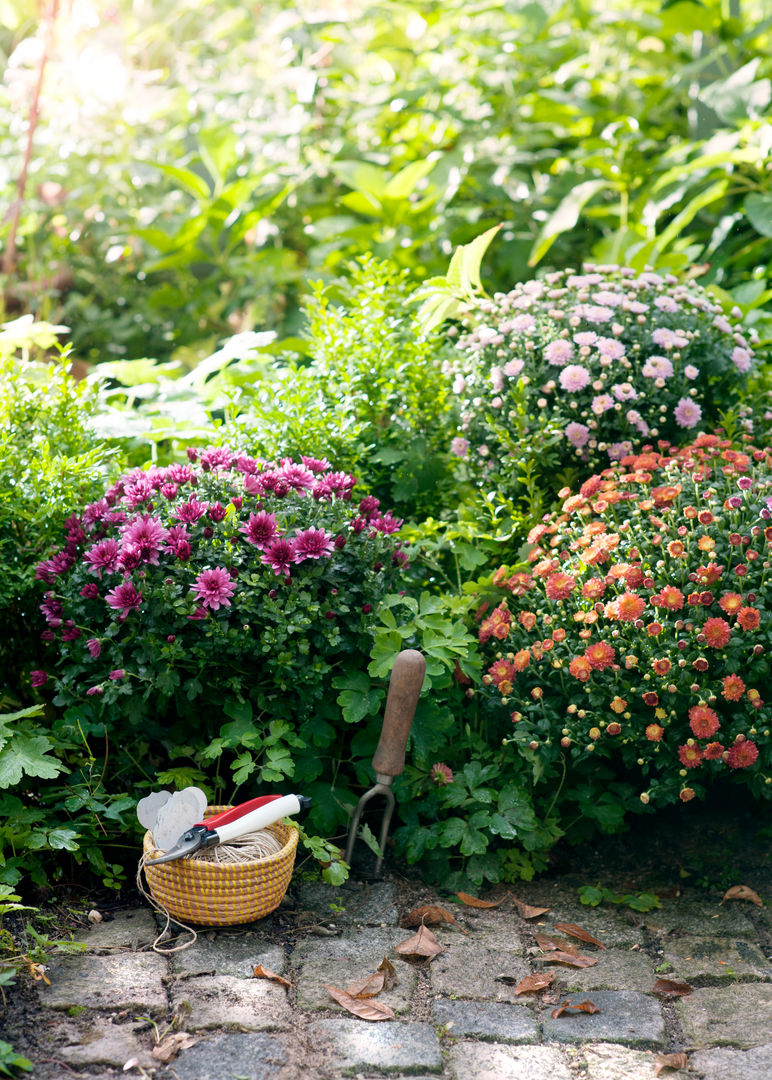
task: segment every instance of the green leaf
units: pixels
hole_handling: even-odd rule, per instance
[[[469,296],[483,291],[480,276],[480,270],[482,259],[490,244],[502,226],[499,224],[485,231],[468,244],[459,246],[454,252],[447,273],[447,281],[449,285],[460,289],[463,294]]]
[[[579,894],[580,902],[584,905],[596,907],[603,901],[604,895],[603,890],[598,887],[592,886],[584,886],[579,888]]]
[[[15,735],[12,739],[0,752],[0,788],[9,787],[18,783],[24,775],[49,779],[55,777],[65,770],[65,766],[48,753],[52,746],[50,740],[44,736]]]
[[[186,168],[172,165],[162,165],[156,164],[155,167],[171,178],[177,180],[180,185],[197,199],[208,200],[212,193],[210,187],[201,176]]]
[[[390,179],[383,190],[382,195],[392,199],[406,199],[415,191],[417,184],[433,170],[438,161],[425,159],[413,162],[403,168]]]
[[[730,179],[726,177],[719,180],[693,198],[675,217],[670,223],[659,235],[651,250],[650,259],[654,266],[658,256],[667,248],[669,244],[680,236],[684,229],[693,219],[699,211],[725,195]]]
[[[764,237],[772,238],[772,194],[765,194],[753,193],[746,198],[743,207],[745,214],[757,232]]]
[[[596,179],[577,184],[562,200],[543,226],[529,256],[528,265],[532,267],[538,264],[550,248],[559,235],[574,228],[585,205],[596,195],[611,186],[607,180]]]
[[[467,828],[466,823],[463,819],[456,817],[451,817],[442,822],[438,830],[438,836],[440,844],[444,847],[456,847],[461,841]]]
[[[347,161],[335,161],[330,165],[334,175],[356,191],[368,194],[379,200],[385,193],[388,175],[385,170],[367,162]]]
[[[761,118],[772,100],[772,82],[767,78],[756,81],[755,77],[761,62],[761,56],[757,56],[732,73],[727,79],[714,82],[700,91],[699,98],[717,113],[720,118],[728,124],[740,126],[749,120]]]

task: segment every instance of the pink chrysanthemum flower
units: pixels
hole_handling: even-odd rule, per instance
[[[565,436],[575,448],[580,449],[589,441],[590,431],[588,426],[577,422],[572,421],[566,427],[565,432]]]
[[[274,540],[278,534],[278,525],[274,515],[265,511],[250,514],[248,521],[240,527],[240,531],[245,537],[247,542],[264,551]]]
[[[276,575],[289,576],[290,566],[296,561],[294,543],[289,540],[281,538],[275,540],[265,548],[261,557],[261,562],[273,568]]]
[[[193,524],[206,514],[208,504],[204,502],[200,502],[193,498],[186,503],[182,504],[176,508],[175,515],[178,521],[188,524]]]
[[[86,646],[92,658],[98,658],[101,652],[101,646],[100,641],[96,638],[87,639]]]
[[[118,562],[121,550],[119,543],[113,539],[105,539],[92,546],[83,556],[83,561],[88,564],[89,571],[101,578],[102,571],[113,572],[118,569]]]
[[[140,605],[142,601],[142,594],[129,582],[124,582],[106,594],[105,598],[107,605],[120,612],[119,619],[125,619],[131,610],[136,610]]]
[[[614,338],[601,337],[597,339],[596,347],[601,356],[614,360],[622,359],[625,355],[625,348],[623,344]]]
[[[605,393],[594,396],[590,407],[595,415],[601,415],[605,412],[613,408],[615,403],[613,398],[609,393]]]
[[[588,371],[584,366],[577,364],[569,364],[560,371],[559,379],[561,387],[569,393],[577,392],[589,384],[591,377]]]
[[[702,415],[701,406],[689,398],[682,397],[674,410],[674,417],[678,425],[683,428],[694,428],[699,422]]]
[[[312,527],[304,530],[298,530],[294,539],[295,561],[299,562],[309,559],[318,559],[324,557],[330,557],[334,548],[334,537],[323,530]]]
[[[158,518],[148,515],[142,515],[122,527],[121,531],[124,545],[135,549],[139,552],[140,560],[157,566],[161,545],[166,538],[167,531]]]
[[[657,355],[653,355],[649,357],[640,372],[644,377],[654,379],[660,378],[667,379],[673,376],[674,372],[673,365],[669,358]]]
[[[451,453],[460,458],[465,458],[468,454],[470,446],[469,440],[459,436],[452,439],[450,445]]]
[[[236,586],[228,570],[222,567],[217,567],[204,571],[198,576],[192,587],[197,599],[201,606],[217,611],[221,606],[228,607]]]
[[[449,784],[453,782],[453,773],[451,769],[443,763],[435,763],[432,767],[430,773],[430,779],[435,783],[441,786]]]
[[[574,355],[574,346],[570,341],[563,339],[558,339],[549,343],[544,350],[544,354],[545,358],[549,364],[557,366],[567,365]]]
[[[284,478],[291,488],[299,492],[310,489],[313,485],[315,477],[313,472],[304,466],[295,463],[290,459],[283,459],[281,463],[281,473]]]

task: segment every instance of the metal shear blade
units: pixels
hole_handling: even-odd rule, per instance
[[[172,848],[160,857],[147,861],[146,865],[150,866],[175,860],[193,853],[202,848],[217,842],[219,838],[216,832],[207,828],[203,825],[195,825],[185,833]]]

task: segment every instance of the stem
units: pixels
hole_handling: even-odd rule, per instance
[[[31,159],[35,132],[40,114],[40,101],[45,70],[54,41],[54,34],[58,10],[59,0],[51,0],[50,6],[44,18],[46,25],[43,48],[39,62],[38,73],[29,113],[27,139],[22,167],[16,186],[16,194],[11,213],[9,237],[2,264],[2,272],[6,275],[12,274],[16,264],[16,238],[25,196],[29,166]]]

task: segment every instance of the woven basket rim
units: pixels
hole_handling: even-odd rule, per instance
[[[257,867],[263,868],[287,858],[291,849],[296,848],[299,838],[299,831],[295,825],[276,822],[266,827],[269,831],[280,830],[286,834],[286,840],[281,849],[277,852],[259,859],[236,863],[221,863],[184,857],[185,867],[206,867],[209,873],[228,875],[239,869],[243,871]],[[148,829],[143,837],[143,851],[148,855],[165,853],[160,849],[155,847],[151,833]],[[163,867],[169,870],[174,869],[177,859],[147,869],[157,871]],[[225,806],[207,807],[206,818],[231,807]]]

